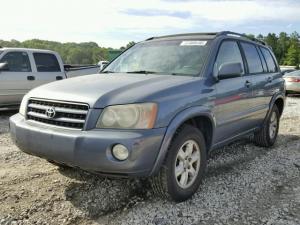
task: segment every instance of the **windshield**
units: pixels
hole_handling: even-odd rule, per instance
[[[114,73],[118,72],[123,73],[147,73],[173,75],[182,75],[195,76],[199,74],[204,65],[210,42],[205,40],[171,40],[167,41],[151,41],[137,44],[122,54],[108,66],[107,66],[103,72],[109,73],[110,72]]]

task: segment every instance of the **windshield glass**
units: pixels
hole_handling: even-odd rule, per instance
[[[106,68],[103,72],[110,73],[108,72],[116,73],[114,72],[127,73],[146,73],[173,75],[182,75],[195,76],[199,74],[204,65],[210,43],[209,41],[203,40],[170,40],[166,41],[151,41],[137,44],[122,54]]]
[[[3,51],[0,51],[0,55],[1,55]]]

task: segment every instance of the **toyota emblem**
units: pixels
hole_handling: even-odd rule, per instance
[[[56,113],[55,108],[54,107],[51,107],[47,108],[45,113],[46,115],[49,119],[53,119],[55,117]]]

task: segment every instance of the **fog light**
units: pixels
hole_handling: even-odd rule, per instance
[[[124,146],[120,144],[115,145],[112,149],[112,153],[115,158],[122,161],[127,159],[129,155],[129,153],[128,149]]]

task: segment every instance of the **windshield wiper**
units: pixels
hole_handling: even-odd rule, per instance
[[[188,74],[183,73],[171,73],[171,75],[178,76],[193,76]]]
[[[99,72],[102,73],[116,73],[113,71],[102,71],[104,72]]]
[[[151,71],[142,70],[138,71],[129,71],[125,73],[132,73],[145,74],[155,74],[158,72]]]

